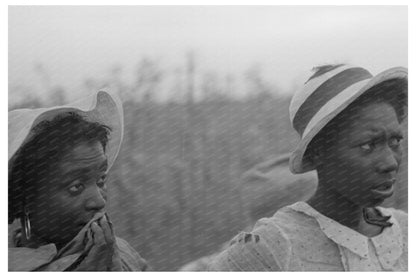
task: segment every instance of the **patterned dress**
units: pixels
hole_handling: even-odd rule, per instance
[[[392,225],[383,229],[381,233],[373,237],[367,237],[323,215],[304,202],[298,202],[280,210],[272,217],[259,220],[251,233],[242,232],[231,241],[230,246],[213,260],[209,267],[213,271],[408,271],[408,226],[407,213],[396,209],[376,207],[383,216],[392,216],[389,220]]]

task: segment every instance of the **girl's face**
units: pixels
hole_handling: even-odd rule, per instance
[[[403,137],[400,125],[394,109],[391,105],[381,102],[364,105],[360,105],[348,112],[338,127],[338,131],[333,142],[325,148],[324,145],[319,158],[320,169],[327,179],[332,180],[330,187],[340,194],[359,206],[368,207],[379,205],[387,198],[392,196],[402,154],[401,142]]]
[[[46,241],[61,245],[69,242],[96,213],[104,209],[106,202],[106,183],[107,159],[103,150],[101,143],[97,142],[91,143],[81,143],[70,150],[60,158],[55,165],[50,166],[50,170],[43,179],[37,185],[38,187],[36,196],[31,202],[32,204],[29,210],[32,229],[36,236]]]

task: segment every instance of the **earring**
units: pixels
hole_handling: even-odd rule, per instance
[[[26,240],[29,240],[31,237],[31,227],[29,215],[25,207],[23,217],[23,228],[24,234],[26,238]]]

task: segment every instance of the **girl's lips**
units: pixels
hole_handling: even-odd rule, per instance
[[[387,198],[392,196],[394,192],[394,186],[395,180],[391,180],[380,184],[372,189],[371,188],[371,192],[377,197],[375,198]]]

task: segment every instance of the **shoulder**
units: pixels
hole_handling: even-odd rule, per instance
[[[209,270],[214,271],[277,271],[281,270],[274,258],[265,239],[254,232],[241,232],[231,240],[228,248],[227,248],[212,260],[209,266]]]
[[[216,254],[213,255],[205,256],[192,261],[188,263],[181,267],[178,271],[207,271],[209,267],[209,265],[211,261],[216,255]]]
[[[118,237],[116,237],[116,241],[119,251],[121,260],[122,260],[123,271],[147,271],[150,269],[147,263],[139,254],[135,249],[128,244],[125,240]]]
[[[229,246],[212,260],[209,269],[215,271],[283,271],[288,269],[289,262],[292,250],[291,241],[286,231],[282,226],[287,223],[284,211],[269,218],[264,218],[258,221],[251,232],[241,232],[230,241]]]

